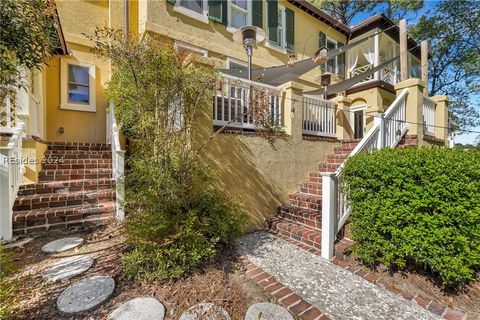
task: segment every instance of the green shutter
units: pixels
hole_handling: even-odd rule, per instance
[[[337,75],[342,78],[345,78],[345,52],[344,52],[337,56]],[[337,48],[343,47],[344,45],[345,44],[339,43],[337,43]]]
[[[224,1],[218,0],[208,0],[208,18],[215,21],[222,23],[223,22],[222,17],[223,17],[222,6],[223,8],[222,2]]]
[[[279,45],[278,32],[278,4],[277,0],[267,0],[267,4],[268,24],[268,34],[269,42],[273,43],[274,44]]]
[[[222,4],[222,24],[227,25],[228,23],[228,1],[224,1],[220,0],[220,1]]]
[[[322,32],[320,30],[319,35],[319,48],[326,47],[326,35]],[[322,64],[321,66],[320,64],[320,69],[324,71],[326,70],[325,65],[326,64]]]
[[[285,13],[286,15],[286,50],[292,52],[294,51],[295,39],[295,19],[294,12],[291,10],[287,8]]]
[[[263,1],[261,0],[252,0],[252,25],[256,26],[263,29]]]

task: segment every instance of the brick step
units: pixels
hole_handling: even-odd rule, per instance
[[[22,211],[46,208],[54,208],[87,204],[94,204],[96,203],[113,201],[115,198],[115,191],[108,189],[102,190],[84,191],[61,193],[41,194],[29,195],[21,197],[17,197],[14,204],[13,211]]]
[[[90,191],[95,190],[112,189],[114,184],[112,178],[105,178],[101,179],[85,179],[62,181],[53,181],[36,183],[19,186],[18,196],[23,196],[39,194],[66,193],[86,190]]]
[[[289,195],[289,203],[294,206],[302,208],[312,209],[317,210],[321,210],[322,202],[322,197],[320,196],[302,193],[295,193]]]
[[[63,169],[61,170],[43,170],[39,172],[39,181],[57,181],[68,180],[87,179],[110,178],[112,177],[112,169]]]
[[[294,206],[289,205],[285,205],[278,208],[278,215],[282,220],[291,222],[308,227],[315,228],[320,230],[322,221],[322,215],[320,210],[316,210],[301,208]]]
[[[335,172],[337,170],[341,163],[339,164],[326,164],[324,163],[319,165],[319,172]]]
[[[115,202],[107,202],[95,204],[86,204],[78,206],[73,206],[57,208],[48,208],[26,211],[21,211],[13,213],[13,230],[14,234],[19,234],[44,231],[51,229],[62,229],[75,226],[85,226],[103,224],[107,222],[114,216],[115,210]]]
[[[269,228],[270,232],[283,238],[290,241],[303,244],[302,248],[320,255],[321,245],[321,238],[322,234],[321,230],[311,228],[294,223],[293,223],[280,219],[271,222]],[[353,244],[352,240],[344,239],[338,239],[335,244],[335,250],[334,255],[340,259],[344,259]]]
[[[313,181],[306,181],[301,184],[299,189],[301,193],[305,193],[315,195],[322,195],[322,185],[321,178],[319,182]]]
[[[50,144],[47,146],[47,150],[53,150],[57,151],[66,150],[73,150],[94,151],[108,151],[112,150],[110,145],[102,144],[58,144],[60,145],[54,144]]]
[[[42,169],[47,170],[54,170],[75,169],[111,169],[112,167],[112,163],[110,159],[109,162],[103,162],[81,163],[65,163],[65,161],[62,161],[62,163],[57,163],[53,164],[53,163],[48,164],[46,163],[42,165]],[[102,159],[97,159],[100,160],[104,160]]]
[[[345,160],[348,156],[349,155],[341,154],[328,154],[326,159],[328,160],[326,161],[330,160],[334,160],[332,159],[339,160]]]

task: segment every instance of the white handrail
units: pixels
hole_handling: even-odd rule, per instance
[[[344,165],[345,160],[335,172],[331,172],[322,173],[322,257],[330,260],[333,256],[333,248],[336,235],[341,229],[347,220],[352,211],[349,202],[348,195],[342,192],[343,181],[340,173]],[[406,122],[406,98],[408,93],[408,89],[404,89],[398,96],[389,108],[383,114],[377,115],[373,126],[366,135],[346,158],[362,152],[369,152],[375,149],[392,148],[397,145],[405,133],[408,126]]]
[[[110,136],[106,140],[110,140],[112,153],[112,176],[115,181],[116,197],[116,218],[120,221],[124,220],[125,215],[123,207],[124,191],[124,167],[125,151],[121,149],[119,127],[118,127],[115,115],[115,106],[113,102],[111,102],[107,119],[107,124],[110,128]]]
[[[13,207],[25,169],[24,162],[22,158],[22,143],[24,135],[24,123],[18,120],[18,125],[14,128],[13,133],[9,140],[8,144],[4,147],[0,147],[0,240],[10,240],[12,237],[12,229]]]

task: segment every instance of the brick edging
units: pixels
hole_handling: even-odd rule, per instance
[[[338,266],[359,276],[367,280],[368,281],[380,286],[391,292],[415,303],[431,312],[448,320],[467,320],[467,314],[461,311],[451,309],[441,304],[437,301],[419,294],[415,295],[405,291],[403,291],[399,288],[393,285],[389,285],[380,277],[372,273],[366,273],[360,269],[357,270],[347,263],[349,262],[340,257],[344,254],[339,255],[336,254],[334,258],[331,262]],[[299,241],[290,238],[286,236],[275,235],[295,245],[316,255],[320,256],[321,252],[319,249],[311,247]]]
[[[285,307],[288,311],[303,320],[329,320],[330,318],[316,307],[302,299],[302,297],[297,294],[292,290],[277,280],[271,275],[253,263],[244,256],[240,256],[240,260],[246,270],[245,274],[252,280],[254,281],[265,290],[270,293],[275,300],[281,305]]]

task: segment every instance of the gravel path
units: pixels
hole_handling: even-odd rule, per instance
[[[347,319],[351,320],[402,319],[420,320],[441,319],[414,303],[397,296],[374,284],[339,267],[332,264],[317,256],[299,248],[294,245],[265,232],[256,232],[245,236],[238,241],[239,251],[255,264],[301,296],[308,302],[314,305],[327,314],[334,320]]]

